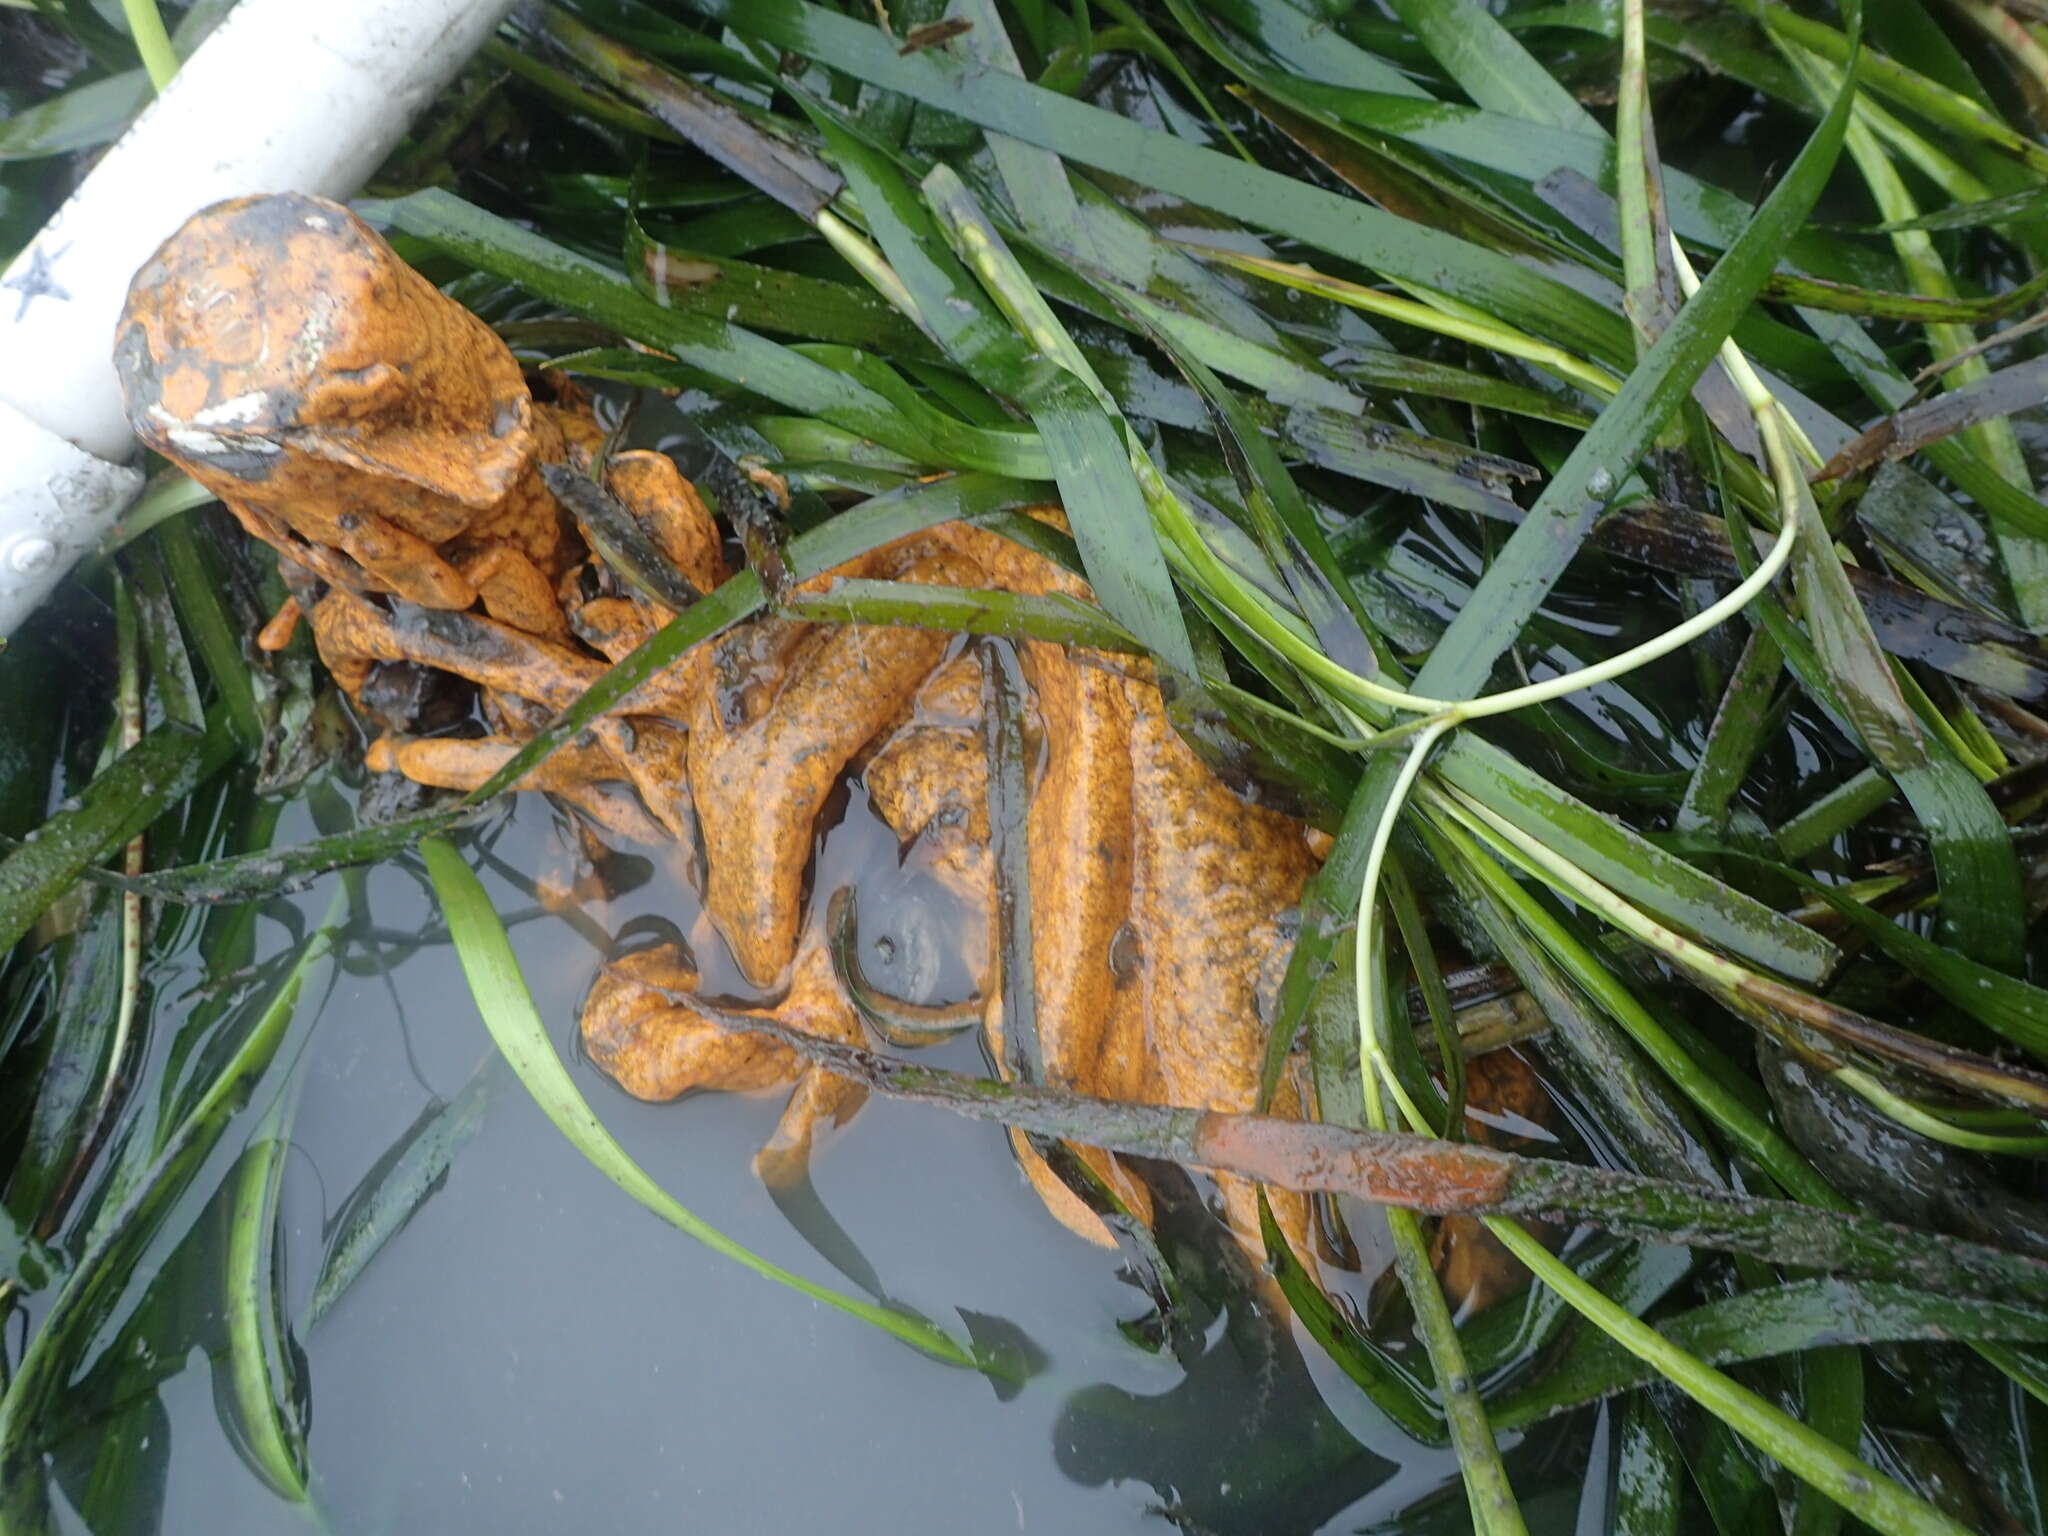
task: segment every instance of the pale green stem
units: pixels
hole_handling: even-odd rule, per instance
[[[1453,1443],[1457,1450],[1475,1531],[1484,1536],[1526,1536],[1526,1526],[1515,1499],[1481,1397],[1474,1384],[1461,1339],[1429,1257],[1420,1222],[1412,1211],[1390,1207],[1385,1213],[1393,1243],[1395,1268],[1415,1310],[1416,1327],[1435,1371]],[[1365,1119],[1374,1130],[1390,1129],[1381,1084],[1393,1092],[1407,1121],[1421,1134],[1431,1134],[1427,1121],[1393,1074],[1381,1045],[1369,978],[1378,974],[1384,963],[1384,946],[1370,923],[1370,905],[1362,911],[1358,934],[1358,983]],[[1439,731],[1426,734],[1411,752],[1376,832],[1369,886],[1377,883],[1377,862],[1384,859],[1388,834],[1406,791]]]
[[[1625,289],[1629,300],[1654,299],[1660,286],[1656,223],[1650,167],[1652,128],[1647,89],[1647,55],[1642,0],[1626,0],[1622,8],[1622,41],[1615,132],[1617,163],[1617,199]],[[1655,340],[1654,313],[1630,313],[1639,358]]]
[[[2038,1155],[2048,1150],[2048,1135],[2016,1136],[1989,1134],[1954,1125],[1937,1114],[1897,1094],[1864,1069],[1852,1065],[1839,1068],[1830,1074],[1830,1080],[1844,1086],[1882,1113],[1912,1131],[1936,1141],[1967,1150],[2008,1155]]]
[[[1758,1448],[1868,1525],[1896,1536],[1964,1536],[1968,1530],[1815,1431],[1674,1344],[1584,1280],[1513,1220],[1484,1216],[1486,1227],[1545,1285],[1629,1353],[1642,1360]]]
[[[1731,989],[1749,978],[1751,973],[1695,941],[1658,922],[1579,867],[1485,805],[1455,789],[1447,791],[1428,786],[1432,802],[1504,852],[1509,852],[1517,863],[1613,926],[1714,985]]]
[[[1895,224],[1915,219],[1921,210],[1869,122],[1859,115],[1850,121],[1845,144],[1884,222]],[[2048,548],[2041,540],[2006,527],[1995,517],[1992,525],[2022,619],[2030,628],[2048,627]],[[1957,289],[1930,232],[1917,229],[1896,229],[1889,238],[1914,290],[1938,298],[1957,298]],[[2031,495],[2033,482],[2010,420],[2000,418],[1970,426],[1958,436],[2001,478]],[[1975,333],[1966,325],[1933,321],[1923,327],[1936,360],[1956,359],[1944,386],[1952,388],[1983,380],[1991,370],[1977,351]],[[1831,97],[1840,79],[1839,69],[1802,47],[1779,38],[1780,49],[1822,101]],[[1957,192],[1958,198],[1983,196],[1981,187],[1976,193]]]
[[[283,1179],[283,1163],[303,1078],[303,1063],[293,1063],[283,1086],[252,1138],[234,1181],[225,1265],[227,1285],[224,1309],[229,1340],[229,1375],[246,1449],[276,1494],[293,1504],[307,1502],[304,1434],[288,1406],[293,1400],[290,1357],[277,1331],[270,1275]],[[281,995],[291,1007],[310,968],[330,949],[348,906],[350,887],[345,883],[336,888],[317,933],[326,943],[311,943],[296,962]]]
[[[1297,290],[1313,293],[1359,310],[1518,358],[1550,371],[1606,399],[1618,391],[1620,380],[1611,372],[1562,349],[1505,326],[1451,300],[1432,295],[1432,303],[1406,298],[1323,274],[1306,266],[1253,256],[1219,247],[1189,243],[1187,247],[1210,259]]]
[[[999,232],[985,216],[953,169],[941,162],[926,178],[922,189],[956,254],[977,274],[1000,311],[1041,353],[1080,380],[1110,417],[1121,421],[1121,414],[1112,397],[1035,285],[1030,283]]]
[[[1374,972],[1367,963],[1376,918],[1377,886],[1395,820],[1414,786],[1428,753],[1444,733],[1460,723],[1542,703],[1619,676],[1679,649],[1741,611],[1774,580],[1791,556],[1796,540],[1799,471],[1783,432],[1783,412],[1739,349],[1729,340],[1721,348],[1724,365],[1742,393],[1762,433],[1780,504],[1780,527],[1772,548],[1753,573],[1728,594],[1683,623],[1612,658],[1547,680],[1473,700],[1451,702],[1430,700],[1373,685],[1375,699],[1398,707],[1429,712],[1402,765],[1372,838],[1363,872],[1357,928],[1357,988],[1363,1065],[1374,1060],[1370,1006]],[[1689,293],[1697,289],[1697,277],[1675,239],[1670,244],[1680,280]],[[1558,860],[1574,873],[1588,879],[1567,861]]]
[[[1396,1080],[1378,1044],[1374,990],[1377,888],[1396,817],[1416,786],[1424,761],[1441,736],[1463,720],[1538,703],[1620,674],[1685,644],[1747,605],[1775,577],[1792,554],[1802,480],[1792,442],[1812,451],[1733,342],[1723,343],[1722,359],[1758,424],[1780,506],[1780,530],[1768,557],[1741,587],[1691,621],[1609,661],[1542,683],[1465,703],[1434,703],[1377,689],[1386,703],[1431,711],[1401,765],[1367,852],[1357,925],[1357,994],[1364,1088],[1369,1116],[1383,1127],[1382,1083],[1396,1095],[1411,1126],[1426,1135],[1428,1124]],[[1898,1536],[1951,1536],[1963,1528],[1811,1429],[1679,1348],[1584,1281],[1514,1221],[1488,1217],[1486,1226],[1542,1282],[1616,1341],[1812,1486],[1869,1524]],[[1469,797],[1424,785],[1423,793],[1466,826],[1612,924],[1704,976],[1731,988],[1747,974],[1723,957],[1656,922],[1536,839]],[[1674,263],[1688,296],[1699,286],[1690,265],[1673,240]]]
[[[1583,688],[1610,681],[1684,647],[1742,611],[1759,594],[1770,585],[1790,558],[1797,534],[1794,520],[1787,514],[1770,550],[1750,576],[1720,599],[1686,621],[1626,651],[1572,672],[1480,699],[1440,706],[1443,712],[1458,722],[1494,715],[1559,698]]]
[[[1479,699],[1454,701],[1416,695],[1362,678],[1325,656],[1306,638],[1296,634],[1273,615],[1263,597],[1208,552],[1189,523],[1190,539],[1178,548],[1198,572],[1240,599],[1228,605],[1282,655],[1314,679],[1358,704],[1415,711],[1449,726],[1542,703],[1621,676],[1685,646],[1742,611],[1781,572],[1795,545],[1796,523],[1786,515],[1774,543],[1754,572],[1725,596],[1677,626],[1626,651],[1574,671]],[[1149,478],[1140,467],[1141,486]]]
[[[2008,53],[2015,67],[2023,73],[2037,92],[2048,97],[2048,52],[2020,18],[2000,5],[1989,3],[1985,0],[1950,0],[1956,9]]]
[[[122,0],[123,11],[131,36],[155,90],[161,93],[177,73],[179,63],[155,0]]]
[[[121,898],[121,968],[117,1007],[106,1072],[101,1082],[90,1125],[104,1129],[127,1076],[127,1064],[139,1003],[145,912],[140,894],[125,890]],[[144,725],[140,656],[134,602],[124,581],[117,590],[118,641],[117,706],[120,750],[127,752],[141,741]],[[122,872],[131,879],[143,875],[146,865],[144,835],[139,833],[125,846]]]
[[[1364,866],[1355,935],[1355,985],[1363,1076],[1369,1109],[1378,1103],[1378,1080],[1383,1076],[1410,1123],[1426,1130],[1427,1122],[1393,1073],[1378,1070],[1384,1063],[1378,1042],[1373,991],[1376,981],[1377,891],[1396,822],[1431,750],[1453,724],[1440,718],[1425,725],[1415,739],[1401,765],[1374,831]]]
[[[886,301],[922,328],[922,322],[917,305],[902,280],[880,251],[863,235],[829,209],[823,209],[816,216],[815,227],[831,246],[859,272]]]

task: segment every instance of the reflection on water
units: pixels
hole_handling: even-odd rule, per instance
[[[1005,1350],[1018,1379],[1001,1383],[939,1365],[871,1329],[749,1275],[649,1216],[592,1170],[515,1087],[493,1093],[423,1206],[313,1327],[302,1322],[337,1212],[368,1171],[416,1130],[423,1108],[461,1094],[488,1042],[418,872],[390,864],[364,876],[339,970],[301,1006],[315,1010],[284,1192],[280,1256],[321,1517],[334,1532],[758,1529],[1236,1533],[1381,1529],[1421,1500],[1430,1529],[1463,1507],[1450,1454],[1414,1446],[1245,1292],[1258,1284],[1185,1177],[1169,1173],[1160,1240],[1201,1300],[1180,1352],[1147,1350],[1118,1328],[1148,1311],[1117,1259],[1070,1236],[1023,1181],[997,1128],[879,1101],[818,1151],[809,1183],[771,1195],[748,1166],[779,1112],[779,1095],[640,1105],[579,1061],[578,1084],[633,1157],[683,1203],[767,1257],[830,1284],[868,1289]],[[77,1396],[101,1406],[60,1460],[59,1529],[83,1529],[69,1508],[96,1496],[61,1470],[125,1431],[128,1528],[202,1533],[304,1530],[304,1517],[265,1490],[231,1444],[218,1278],[224,1200],[201,1201],[232,1166],[230,1146],[131,1287],[152,1304],[98,1361]],[[657,867],[606,902],[560,914],[538,899],[536,880],[564,867],[550,809],[531,798],[478,833],[474,852],[559,1046],[573,1054],[575,1009],[615,935],[661,922],[700,935],[682,873]],[[855,799],[819,854],[818,889],[856,880],[882,986],[891,954],[913,959],[928,997],[959,996],[958,935],[909,931],[894,843]],[[964,1039],[936,1049],[935,1061],[978,1071],[979,1047]],[[260,952],[282,953],[291,935],[266,923]],[[329,899],[324,886],[296,899],[316,914]],[[312,833],[288,816],[282,842]]]

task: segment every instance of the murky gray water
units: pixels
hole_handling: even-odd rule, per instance
[[[443,1185],[316,1327],[300,1333],[318,1518],[337,1533],[820,1529],[838,1531],[1269,1532],[1374,1529],[1437,1489],[1417,1529],[1461,1529],[1465,1516],[1451,1456],[1412,1445],[1327,1362],[1248,1309],[1216,1320],[1187,1362],[1133,1344],[1116,1326],[1148,1310],[1112,1255],[1089,1247],[1058,1225],[1024,1183],[998,1130],[918,1108],[872,1102],[815,1156],[813,1236],[836,1226],[872,1266],[886,1292],[954,1330],[1020,1335],[1040,1367],[1018,1391],[933,1362],[878,1332],[760,1279],[692,1242],[633,1203],[584,1161],[506,1075]],[[336,1206],[435,1096],[453,1097],[491,1048],[423,880],[395,864],[369,872],[342,968],[300,1005],[318,1009],[282,1202],[289,1311],[302,1315]],[[781,1094],[638,1104],[574,1054],[574,1011],[602,959],[597,945],[634,917],[658,913],[688,923],[688,890],[663,871],[624,898],[565,918],[540,911],[526,882],[560,860],[547,806],[526,796],[514,820],[485,827],[485,883],[508,919],[531,987],[584,1092],[629,1152],[676,1198],[759,1253],[824,1283],[851,1289],[754,1177],[748,1162],[778,1116]],[[162,1529],[177,1534],[303,1530],[308,1518],[266,1491],[239,1459],[216,1408],[215,1369],[200,1348],[161,1392],[171,1444]],[[894,855],[856,816],[827,842],[822,866],[885,887]],[[1531,1518],[1570,1530],[1575,1493],[1529,1501]],[[940,1059],[977,1069],[976,1047],[958,1041]],[[279,843],[313,835],[295,813]],[[298,899],[313,914],[326,907],[325,886]]]

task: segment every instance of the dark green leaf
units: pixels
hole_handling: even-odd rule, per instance
[[[796,0],[688,0],[698,13],[981,126],[1177,195],[1262,228],[1293,236],[1388,275],[1463,298],[1538,332],[1602,356],[1617,357],[1625,350],[1625,332],[1613,315],[1571,289],[1484,248],[1413,225],[1351,200],[1198,146],[986,69],[974,69],[936,49],[901,57],[877,29]]]
[[[1280,1118],[1107,1100],[1051,1088],[970,1077],[827,1040],[749,1013],[720,1018],[726,1028],[767,1036],[873,1092],[1112,1151],[1230,1172],[1279,1187],[1342,1193],[1373,1203],[1436,1214],[1485,1213],[1584,1222],[1626,1237],[1724,1250],[1814,1270],[1848,1272],[1928,1290],[2048,1307],[2048,1260],[1871,1218],[1401,1133],[1364,1131]]]
[[[1818,1279],[1789,1282],[1711,1302],[1657,1322],[1658,1331],[1692,1355],[1716,1365],[1807,1351],[1829,1345],[1887,1341],[1989,1338],[2041,1342],[2048,1338],[2048,1309],[1976,1297],[1962,1298],[1885,1282]],[[1653,1369],[1602,1335],[1588,1334],[1563,1367],[1494,1406],[1496,1421],[1510,1428],[1658,1379]]]
[[[0,952],[12,947],[44,911],[86,868],[120,847],[230,757],[233,739],[219,726],[201,734],[171,724],[157,727],[95,777],[73,807],[59,812],[0,860]]]

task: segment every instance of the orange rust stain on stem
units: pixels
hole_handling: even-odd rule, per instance
[[[1319,1126],[1264,1116],[1210,1112],[1203,1114],[1195,1130],[1192,1160],[1202,1165],[1289,1189],[1343,1192],[1371,1202],[1438,1214],[1496,1208],[1505,1202],[1510,1190],[1511,1165],[1504,1156],[1489,1150],[1420,1138],[1384,1152],[1339,1144]]]

